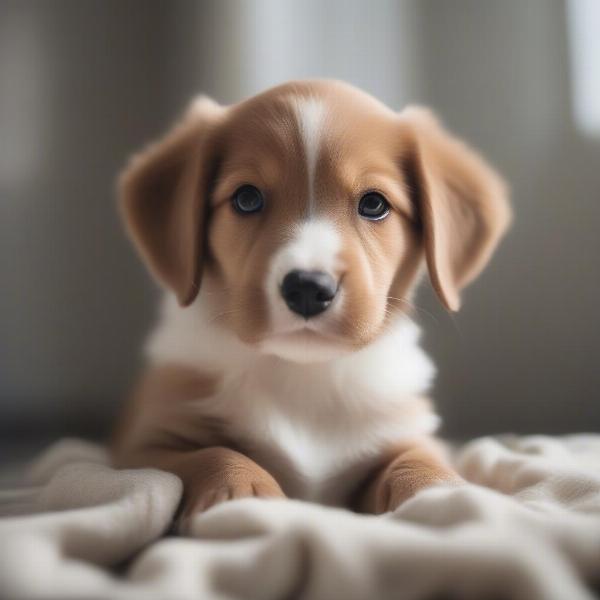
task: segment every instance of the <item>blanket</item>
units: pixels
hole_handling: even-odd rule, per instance
[[[600,435],[589,434],[553,438],[544,436],[480,438],[457,450],[456,465],[469,483],[459,487],[440,486],[421,491],[391,515],[367,516],[297,501],[244,499],[221,504],[194,518],[188,537],[174,535],[172,525],[182,491],[180,479],[168,473],[155,470],[112,470],[101,447],[78,440],[63,440],[46,451],[29,469],[27,486],[2,491],[0,502],[0,597],[14,599],[209,599],[357,599],[494,598],[575,600],[592,598],[600,577]]]

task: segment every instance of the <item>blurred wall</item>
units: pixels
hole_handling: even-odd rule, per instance
[[[566,15],[564,3],[556,0],[506,0],[494,3],[463,0],[443,3],[428,0],[423,7],[421,45],[425,78],[423,100],[437,109],[450,127],[472,142],[502,171],[512,188],[515,226],[487,271],[467,293],[463,311],[453,320],[439,317],[428,328],[428,344],[438,358],[440,373],[437,389],[449,432],[476,434],[482,431],[511,431],[558,432],[600,429],[600,372],[597,359],[600,349],[600,322],[596,311],[600,298],[600,139],[588,139],[575,129],[572,116]]]
[[[167,103],[164,81],[168,66],[163,58],[169,51],[167,2],[138,3],[124,2],[65,2],[5,1],[0,6],[0,266],[2,292],[0,296],[0,422],[8,434],[50,429],[63,430],[95,429],[107,416],[136,367],[138,343],[152,312],[153,286],[146,280],[121,233],[114,204],[114,180],[127,155],[166,123]]]
[[[596,429],[600,426],[600,405],[595,396],[600,380],[596,359],[600,346],[599,325],[594,309],[599,299],[600,143],[577,134],[571,118],[565,12],[563,2],[548,0],[505,0],[501,3],[460,0],[361,1],[226,0],[206,2],[122,0],[5,1],[0,4],[0,338],[0,426],[5,433],[96,431],[105,429],[137,367],[141,339],[153,317],[156,292],[123,237],[114,207],[114,178],[129,153],[159,133],[197,90],[229,103],[286,79],[313,76],[337,77],[359,85],[396,108],[416,101],[433,106],[451,128],[475,145],[505,174],[513,190],[515,226],[488,270],[467,292],[463,311],[455,316],[445,315],[425,285],[419,300],[418,318],[427,331],[425,343],[437,361],[440,373],[435,393],[449,436],[466,436],[495,431],[560,431]]]

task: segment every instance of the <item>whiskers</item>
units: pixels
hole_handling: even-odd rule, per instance
[[[432,313],[405,296],[386,295],[384,290],[379,293],[375,290],[349,294],[347,299],[348,303],[347,310],[331,312],[323,323],[322,334],[337,336],[347,340],[369,340],[400,315],[413,323],[422,315],[439,327],[439,319]],[[208,324],[228,325],[249,332],[266,326],[269,318],[268,305],[264,290],[258,286],[238,286],[224,286],[217,290],[205,290],[209,304]],[[373,307],[377,307],[377,314],[374,313]]]
[[[216,324],[226,319],[229,316],[241,312],[241,308],[233,308],[233,309],[222,311],[210,316],[209,324]]]
[[[437,326],[439,323],[437,317],[432,313],[425,309],[410,301],[406,298],[402,298],[391,296],[387,296],[386,300],[400,303],[403,306],[407,307],[411,311],[429,317]],[[410,320],[410,314],[404,313]],[[388,310],[386,306],[386,315]]]
[[[264,306],[265,302],[263,290],[257,286],[237,286],[235,287],[224,287],[217,291],[213,292],[209,291],[205,292],[207,296],[211,296],[210,301],[214,302],[222,301],[221,307],[216,309],[209,319],[209,324],[221,323],[236,315],[241,315],[245,318],[258,319],[262,316],[262,312],[258,307]],[[227,297],[227,301],[222,300]]]

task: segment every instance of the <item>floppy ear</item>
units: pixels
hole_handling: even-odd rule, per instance
[[[500,176],[472,150],[444,130],[428,110],[410,106],[399,114],[409,142],[403,162],[413,200],[421,220],[426,259],[432,284],[440,299],[447,309],[454,311],[460,308],[460,291],[481,272],[508,226],[511,215],[505,186]]]
[[[225,110],[208,98],[202,97],[193,103],[183,117],[163,138],[132,158],[119,179],[120,209],[129,235],[153,276],[164,286],[172,290],[182,306],[189,305],[197,295],[200,283],[204,242],[203,232],[207,213],[207,195],[216,164],[216,149],[215,130]]]

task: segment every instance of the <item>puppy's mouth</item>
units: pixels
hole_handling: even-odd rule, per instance
[[[325,300],[326,307],[310,316],[289,307],[289,302],[283,317],[279,319],[267,336],[271,338],[280,339],[284,338],[290,340],[296,339],[300,341],[309,340],[307,341],[344,344],[344,338],[339,332],[340,321],[343,317],[344,293],[337,294],[338,287],[335,294]]]
[[[261,349],[266,353],[276,355],[282,358],[298,362],[320,362],[341,356],[350,352],[351,348],[346,339],[338,333],[333,332],[322,323],[311,320],[306,322],[292,326],[290,328],[272,332],[263,338],[260,344]]]
[[[291,341],[295,339],[299,341],[325,342],[342,344],[343,340],[342,336],[338,335],[323,328],[318,327],[315,323],[308,322],[286,330],[272,332],[266,337],[269,339],[285,339]]]

